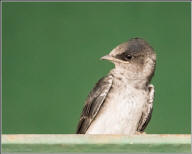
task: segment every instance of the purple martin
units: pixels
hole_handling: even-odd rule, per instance
[[[153,76],[155,71],[156,59],[156,54],[153,49],[144,39],[138,38],[132,38],[126,42],[121,44],[116,47],[107,55],[100,59],[107,60],[111,62],[116,66],[108,73],[108,75],[102,78],[97,82],[95,86],[89,94],[85,102],[83,110],[81,114],[76,133],[79,134],[120,134],[131,135],[143,133],[151,118],[153,108],[154,92],[154,86],[150,82]]]

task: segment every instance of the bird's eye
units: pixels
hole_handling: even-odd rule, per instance
[[[129,60],[132,59],[132,56],[128,54],[126,55],[125,56],[125,60]]]

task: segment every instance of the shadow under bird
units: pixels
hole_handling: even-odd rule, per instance
[[[154,74],[156,61],[156,55],[154,51],[150,45],[144,40],[140,38],[133,38],[126,42],[119,45],[115,48],[107,55],[100,59],[111,61],[116,66],[108,74],[97,82],[95,86],[89,94],[84,106],[77,129],[76,134],[120,134],[131,135],[138,134],[142,133],[148,124],[151,118],[153,108],[154,92],[154,86],[150,82]]]

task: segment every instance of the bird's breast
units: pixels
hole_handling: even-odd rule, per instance
[[[135,134],[137,127],[137,125],[140,119],[144,104],[147,102],[145,91],[139,90],[133,87],[128,85],[124,86],[113,86],[109,92],[107,96],[103,105],[97,115],[95,119],[92,123],[88,129],[86,133],[89,134],[125,134],[130,135]]]

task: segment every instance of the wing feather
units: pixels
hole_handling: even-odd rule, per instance
[[[150,120],[151,120],[153,108],[154,92],[154,87],[153,85],[149,85],[148,90],[149,88],[149,99],[147,104],[146,105],[145,111],[142,113],[140,121],[139,120],[137,131],[139,132],[143,132],[147,126]]]
[[[108,75],[108,76],[102,78],[97,82],[95,86],[89,94],[87,100],[86,98],[85,104],[83,110],[81,114],[80,121],[79,121],[76,133],[79,134],[85,134],[90,125],[96,116],[100,109],[110,89],[111,89],[112,83],[113,78],[112,75]]]

